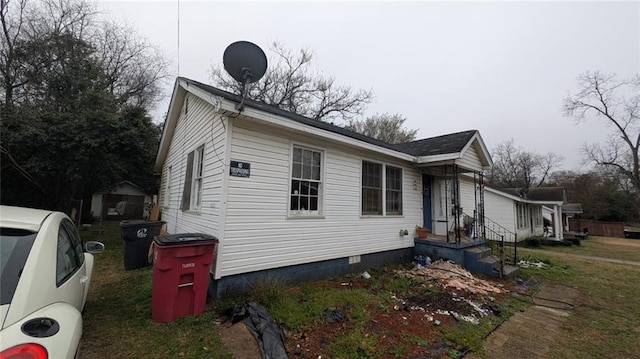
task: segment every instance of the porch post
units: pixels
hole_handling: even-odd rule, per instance
[[[562,231],[563,226],[561,212],[561,207],[556,204],[555,206],[554,204],[554,233],[557,240],[562,240],[563,238],[563,229]]]

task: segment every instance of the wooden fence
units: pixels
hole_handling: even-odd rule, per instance
[[[625,238],[624,229],[624,222],[600,222],[589,220],[577,219],[569,219],[569,230],[581,232],[584,228],[588,228],[589,235],[600,236]]]

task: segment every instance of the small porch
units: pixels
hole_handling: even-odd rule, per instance
[[[477,130],[471,130],[398,145],[404,152],[413,154],[418,157],[414,166],[422,172],[422,185],[423,225],[428,231],[428,238],[415,238],[414,243],[414,254],[429,256],[434,260],[446,258],[452,260],[470,270],[494,276],[503,276],[514,272],[509,268],[505,269],[505,257],[498,252],[493,253],[487,242],[487,228],[484,207],[484,181],[483,172],[491,169],[492,161],[487,149]]]
[[[429,256],[432,260],[443,259],[451,260],[472,272],[499,277],[509,277],[518,271],[515,265],[516,244],[515,235],[504,235],[509,231],[496,229],[496,224],[485,216],[484,199],[484,179],[483,172],[461,166],[454,162],[423,167],[423,222],[423,226],[429,229],[428,238],[414,238],[414,255]]]

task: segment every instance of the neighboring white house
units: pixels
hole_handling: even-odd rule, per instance
[[[91,202],[91,214],[95,217],[101,217],[105,219],[142,219],[148,213],[144,203],[150,203],[153,199],[142,188],[129,181],[122,181],[112,191],[100,191],[93,194]]]
[[[518,241],[531,237],[542,237],[544,233],[544,207],[555,209],[554,215],[561,219],[562,207],[566,200],[564,188],[557,187],[544,187],[530,188],[525,191],[514,189],[504,188],[500,189],[487,187],[485,192],[487,225],[490,230],[493,222],[517,235]],[[561,221],[551,221],[558,224],[553,228],[553,232],[559,234],[557,239],[563,239]]]
[[[258,102],[247,100],[241,114],[234,107],[240,101],[236,95],[184,78],[177,78],[155,163],[155,170],[162,173],[159,200],[169,233],[203,232],[219,238],[216,264],[211,268],[215,295],[265,275],[281,275],[289,278],[310,279],[378,265],[388,261],[397,262],[411,260],[415,226],[424,224],[437,233],[444,233],[454,222],[445,215],[450,205],[431,189],[456,179],[458,173],[479,173],[491,167],[491,159],[478,131],[473,130],[396,145],[391,145],[327,123],[314,120]]]
[[[562,227],[565,232],[570,231],[569,222],[571,220],[576,220],[577,216],[583,213],[582,207],[580,203],[566,203],[561,206],[560,211],[560,218],[562,218]],[[556,218],[556,211],[552,208],[545,206],[543,208],[543,216],[554,224],[555,228]],[[582,233],[583,228],[578,226],[577,231]]]

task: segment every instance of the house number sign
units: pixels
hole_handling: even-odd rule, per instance
[[[230,168],[230,174],[231,176],[240,177],[246,177],[246,178],[250,177],[250,163],[235,161],[231,161]]]

